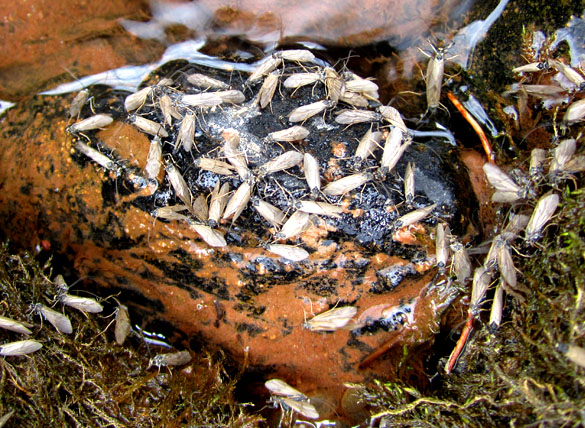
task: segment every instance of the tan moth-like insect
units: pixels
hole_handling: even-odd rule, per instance
[[[532,73],[542,71],[547,69],[549,65],[545,62],[533,62],[528,64],[527,64],[513,68],[512,71],[514,73]]]
[[[89,91],[85,89],[79,92],[74,98],[71,103],[69,110],[69,117],[71,118],[76,117],[80,115],[81,111],[87,100],[89,95]]]
[[[435,110],[440,104],[441,91],[443,82],[445,62],[445,53],[446,49],[441,47],[436,48],[432,43],[431,46],[435,54],[434,55],[430,55],[419,49],[422,53],[430,58],[427,67],[425,82],[426,80],[426,88],[427,110]]]
[[[246,156],[241,152],[239,147],[240,139],[239,133],[235,130],[229,129],[223,132],[222,134],[225,140],[223,146],[223,150],[228,162],[234,166],[242,180],[247,180],[251,175],[248,168]]]
[[[267,162],[258,168],[258,172],[260,176],[264,176],[272,173],[288,169],[301,164],[304,160],[304,156],[302,153],[295,151],[288,151]]]
[[[202,239],[211,247],[225,247],[227,244],[222,234],[217,230],[210,227],[206,225],[190,222],[189,225],[195,232],[199,234]]]
[[[264,75],[269,73],[275,70],[282,62],[282,57],[271,56],[266,58],[261,64],[259,64],[249,77],[247,81],[248,83],[252,83],[258,80],[264,76]]]
[[[272,395],[271,400],[272,402],[281,406],[283,410],[291,409],[301,414],[306,417],[313,419],[319,418],[319,414],[306,396],[285,382],[279,379],[272,379],[264,383],[265,385]]]
[[[572,83],[577,86],[577,90],[581,90],[585,89],[585,79],[581,74],[571,67],[558,60],[550,59],[549,62],[556,70],[562,74]]]
[[[190,208],[185,205],[174,205],[168,206],[160,207],[152,211],[151,215],[156,218],[160,218],[168,220],[187,220],[188,217],[178,213],[181,211],[185,211]]]
[[[241,184],[229,200],[225,209],[222,219],[227,219],[232,218],[232,222],[234,222],[245,208],[250,200],[254,185],[253,180],[246,180]]]
[[[220,175],[233,175],[234,173],[235,167],[225,162],[219,160],[208,158],[202,158],[195,159],[193,165],[203,170],[213,172]]]
[[[572,123],[580,121],[585,117],[585,99],[581,99],[570,104],[565,113],[563,118],[563,122],[568,123]]]
[[[114,171],[118,171],[119,169],[118,165],[113,161],[105,155],[101,153],[95,149],[80,141],[76,142],[76,149],[95,162],[102,167],[109,170]]]
[[[374,176],[368,172],[359,173],[346,176],[338,180],[328,183],[323,189],[323,193],[330,196],[339,196],[347,193],[354,189],[359,187],[372,180]]]
[[[368,99],[362,95],[356,92],[351,92],[347,91],[342,95],[340,96],[339,100],[348,104],[354,107],[365,108],[369,106]]]
[[[525,234],[527,242],[531,244],[540,238],[541,232],[543,228],[553,215],[559,203],[559,196],[554,193],[548,193],[540,198],[526,227]]]
[[[371,157],[378,146],[382,138],[382,132],[376,131],[373,133],[371,127],[362,138],[359,143],[354,156],[354,160],[357,162],[362,162],[366,160],[370,155]]]
[[[182,95],[181,102],[187,105],[194,107],[209,108],[217,106],[223,103],[223,99],[219,96],[217,92],[207,92],[203,93],[195,94]]]
[[[158,354],[150,359],[149,366],[163,367],[164,366],[180,366],[186,364],[190,362],[192,358],[188,351],[180,351],[178,352],[169,353],[163,354]]]
[[[415,193],[415,183],[414,178],[415,178],[414,174],[415,166],[413,163],[409,162],[408,163],[405,170],[404,181],[404,194],[407,205],[412,205],[414,201]]]
[[[273,227],[280,227],[283,223],[285,219],[285,215],[280,209],[269,203],[259,198],[255,197],[252,200],[252,204],[260,216],[270,223]]]
[[[460,284],[464,284],[467,279],[471,277],[472,267],[471,261],[467,250],[464,245],[456,241],[450,245],[453,253],[451,268],[457,279]]]
[[[324,71],[325,77],[325,83],[327,94],[327,96],[332,103],[331,107],[335,106],[338,102],[340,98],[345,92],[345,82],[339,75],[332,67],[325,67]]]
[[[381,114],[373,111],[368,110],[350,109],[346,109],[339,112],[335,119],[336,123],[347,125],[352,125],[360,123],[380,121],[382,118]]]
[[[393,127],[387,138],[385,143],[378,173],[383,180],[388,173],[394,169],[403,154],[413,141],[409,137],[402,145],[402,142],[404,135],[402,131],[399,127]]]
[[[295,89],[304,86],[315,83],[321,80],[322,76],[321,73],[295,73],[290,76],[283,82],[283,86],[290,89],[295,88]]]
[[[187,76],[187,81],[194,86],[204,89],[228,89],[229,85],[217,79],[215,79],[200,73],[195,73]]]
[[[492,196],[492,201],[497,202],[513,202],[524,197],[524,191],[511,177],[494,164],[490,163],[485,163],[483,166],[483,170],[489,183],[497,190]]]
[[[339,206],[324,202],[309,200],[301,200],[296,203],[295,207],[299,210],[307,213],[332,217],[338,218],[342,217],[339,215],[343,212],[343,208]]]
[[[149,150],[146,161],[144,169],[144,174],[146,179],[157,179],[159,175],[162,164],[162,148],[159,137],[156,137],[151,140]]]
[[[95,299],[78,296],[67,294],[61,294],[58,299],[65,305],[76,309],[83,312],[94,313],[99,313],[103,311],[103,306],[98,302]]]
[[[276,239],[288,239],[298,235],[304,231],[308,227],[310,223],[310,214],[298,210],[294,212],[284,224],[279,232],[275,236]]]
[[[303,248],[291,245],[279,244],[269,244],[265,246],[266,250],[279,256],[293,261],[298,262],[305,260],[309,257],[309,253],[305,250]]]
[[[315,58],[314,54],[308,50],[300,49],[291,49],[289,50],[285,50],[276,52],[272,55],[277,58],[281,58],[289,61],[302,62],[312,62]]]
[[[326,109],[333,106],[332,101],[322,100],[310,104],[301,106],[297,108],[290,112],[288,116],[290,122],[303,122],[311,117],[320,113]]]
[[[139,116],[134,115],[130,117],[130,122],[137,128],[141,131],[156,137],[157,136],[165,138],[169,136],[168,132],[164,128],[161,124]]]
[[[263,84],[260,89],[258,93],[258,102],[261,108],[263,109],[270,104],[274,95],[276,89],[278,85],[279,77],[279,73],[270,73],[264,80]]]
[[[177,139],[177,146],[175,147],[175,151],[177,150],[179,141],[184,151],[190,152],[195,142],[196,117],[193,112],[188,111],[183,118],[179,131]]]
[[[199,194],[193,201],[191,212],[201,221],[205,223],[208,221],[208,209],[206,197],[202,194]]]
[[[308,185],[309,189],[314,198],[320,190],[321,184],[319,166],[318,162],[315,157],[308,153],[305,153],[303,160],[303,167],[306,181]]]
[[[491,309],[490,314],[490,318],[488,324],[490,331],[493,333],[498,329],[501,323],[504,301],[504,291],[502,285],[502,279],[500,279],[500,283],[496,286]]]
[[[447,238],[450,234],[450,230],[449,226],[445,226],[441,223],[437,223],[436,229],[435,246],[436,252],[436,259],[437,265],[440,269],[444,269],[448,263],[450,254],[450,250],[448,244],[448,238]]]
[[[400,228],[409,226],[424,219],[434,210],[437,205],[435,202],[434,204],[412,211],[398,218],[394,223],[396,228]]]
[[[98,114],[82,120],[69,126],[66,130],[70,133],[77,133],[92,130],[104,128],[109,125],[113,122],[112,116],[104,114]]]
[[[134,93],[127,96],[124,103],[126,111],[128,112],[136,110],[145,104],[149,96],[152,94],[153,88],[152,86],[148,86]]]
[[[174,107],[172,105],[172,100],[168,94],[162,94],[158,100],[160,109],[162,113],[164,121],[164,125],[172,126],[173,112]]]
[[[544,149],[536,148],[531,151],[529,168],[529,172],[530,176],[534,179],[541,177],[544,171],[544,164],[546,156],[546,152]]]
[[[73,331],[71,323],[67,316],[48,307],[42,304],[33,304],[33,310],[38,314],[48,321],[59,332],[65,334],[71,334]]]
[[[574,363],[580,366],[585,368],[585,350],[581,347],[575,345],[571,345],[563,343],[559,343],[557,346],[557,350],[562,353],[565,357]]]
[[[187,184],[178,169],[171,163],[166,165],[166,170],[169,181],[177,197],[192,211],[192,196]]]
[[[208,223],[210,227],[215,227],[217,226],[226,206],[229,195],[230,190],[230,186],[228,182],[227,182],[220,186],[221,183],[218,181],[215,186],[211,194],[211,198],[209,207],[208,218]]]
[[[18,341],[4,344],[0,344],[0,356],[20,356],[35,352],[42,348],[42,344],[38,341],[29,339],[29,340]]]
[[[345,327],[357,313],[357,308],[352,306],[345,306],[343,307],[336,307],[317,315],[303,324],[303,326],[311,331],[333,331]]]
[[[268,134],[268,138],[273,141],[288,142],[299,141],[305,139],[309,135],[309,131],[304,126],[296,125],[289,128],[279,131],[272,132]]]
[[[120,304],[116,310],[115,327],[114,331],[116,343],[122,346],[125,341],[131,330],[130,316],[129,315],[128,308],[124,305]]]
[[[569,161],[574,154],[576,150],[576,139],[564,139],[554,150],[553,159],[550,165],[549,174],[553,178],[564,171],[566,163]]]
[[[19,322],[7,317],[0,316],[0,328],[1,328],[22,334],[27,334],[27,335],[32,333],[23,323]]]

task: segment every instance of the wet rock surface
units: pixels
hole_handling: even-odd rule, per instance
[[[441,141],[418,141],[410,145],[394,170],[385,179],[377,178],[341,196],[316,195],[317,200],[330,202],[344,208],[340,217],[312,216],[307,229],[280,242],[301,247],[310,252],[307,260],[295,262],[266,251],[261,245],[275,240],[277,231],[248,204],[235,221],[226,220],[215,230],[225,238],[226,246],[210,247],[193,228],[194,216],[189,221],[154,218],[156,208],[182,203],[162,171],[156,181],[144,180],[143,171],[152,137],[135,130],[122,106],[127,93],[91,87],[94,112],[111,114],[115,121],[105,129],[71,136],[66,130],[70,97],[34,98],[7,113],[1,139],[1,162],[12,167],[2,172],[2,214],[5,235],[21,246],[50,243],[52,250],[74,264],[76,273],[112,290],[123,290],[132,312],[148,326],[147,319],[161,317],[179,330],[179,339],[190,338],[193,347],[202,342],[219,347],[238,360],[247,358],[252,368],[286,378],[308,394],[324,396],[331,409],[339,407],[343,382],[359,382],[371,376],[404,375],[400,357],[392,359],[392,351],[429,349],[444,312],[458,293],[436,276],[432,231],[437,220],[448,222],[458,235],[475,229],[471,217],[476,202],[462,167],[450,146]],[[182,93],[199,93],[183,79],[194,72],[205,72],[243,91],[247,100],[239,105],[223,105],[212,110],[195,108],[197,118],[196,147],[189,152],[177,147],[177,135],[182,119],[167,127],[170,136],[161,139],[166,166],[172,164],[180,171],[193,195],[203,195],[206,201],[217,180],[237,188],[245,181],[234,174],[228,177],[196,169],[194,159],[203,156],[221,159],[226,129],[236,129],[251,172],[283,152],[293,150],[314,154],[320,166],[323,184],[360,171],[378,171],[382,148],[357,169],[352,157],[359,140],[371,125],[387,135],[389,125],[382,121],[346,127],[335,122],[338,105],[303,122],[310,134],[302,141],[275,143],[264,138],[271,132],[288,127],[286,116],[295,108],[328,97],[321,83],[295,91],[284,88],[277,90],[270,106],[261,111],[253,100],[261,84],[243,85],[247,77],[181,64],[173,84],[158,91],[137,113],[160,123],[159,95],[170,95],[181,113]],[[292,215],[295,200],[312,198],[300,165],[255,179],[254,194]],[[337,305],[358,307],[358,314],[348,328],[330,332],[314,332],[302,327],[306,319]],[[401,215],[437,202],[431,216],[405,229],[395,222]],[[415,162],[416,198],[411,206],[404,201],[403,179],[405,164]],[[108,171],[74,149],[82,141],[116,162]],[[416,369],[407,376],[423,376],[424,351],[408,363]],[[391,352],[361,368],[359,363],[382,346]],[[82,109],[81,118],[93,115],[89,103]],[[296,72],[298,65],[287,62],[286,75]],[[14,135],[20,135],[21,144],[14,144]]]

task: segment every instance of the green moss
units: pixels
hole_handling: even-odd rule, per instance
[[[186,368],[149,368],[149,352],[144,343],[130,340],[123,348],[115,344],[111,316],[85,315],[69,308],[64,311],[75,327],[72,335],[63,335],[30,311],[30,303],[54,304],[57,290],[48,279],[51,275],[50,263],[41,266],[29,255],[11,255],[5,245],[0,248],[0,291],[2,295],[2,315],[33,324],[31,337],[43,343],[43,348],[35,353],[20,357],[3,357],[0,361],[0,416],[14,411],[6,426],[44,427],[49,426],[101,426],[116,427],[139,426],[165,427],[186,426],[257,426],[262,419],[248,412],[244,405],[234,402],[233,391],[239,376],[228,375],[223,365],[223,356],[200,353]],[[23,339],[18,334],[1,330],[1,344]],[[54,309],[61,310],[60,303]]]

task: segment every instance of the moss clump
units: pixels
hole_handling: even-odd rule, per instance
[[[44,427],[49,426],[123,427],[134,426],[170,427],[181,426],[256,426],[262,419],[247,412],[244,405],[235,402],[233,392],[238,376],[230,376],[225,370],[222,357],[200,352],[189,365],[178,368],[149,367],[149,352],[144,342],[130,340],[123,348],[115,344],[112,317],[97,315],[86,315],[69,308],[64,311],[75,327],[72,335],[60,334],[48,323],[31,312],[30,303],[55,304],[56,287],[48,280],[51,273],[50,264],[40,266],[36,260],[28,255],[12,255],[4,244],[0,249],[0,289],[2,296],[2,315],[33,324],[31,337],[44,345],[42,349],[26,356],[0,358],[0,417],[14,411],[6,426]],[[24,339],[19,334],[0,330],[0,344]],[[59,303],[53,309],[62,310]]]

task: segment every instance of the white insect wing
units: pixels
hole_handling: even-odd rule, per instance
[[[227,244],[222,234],[218,231],[208,226],[199,224],[191,224],[190,227],[194,229],[209,246],[214,247],[223,247],[227,245]]]
[[[256,210],[264,219],[270,223],[275,227],[280,227],[283,223],[285,218],[285,214],[278,208],[271,204],[258,198],[253,200],[253,205]]]
[[[295,73],[288,77],[283,83],[284,87],[289,88],[297,88],[311,84],[315,83],[321,79],[321,73]]]
[[[378,106],[378,111],[382,114],[383,118],[391,124],[401,129],[405,134],[409,132],[401,116],[399,111],[395,108],[390,106]]]
[[[365,110],[353,109],[355,110],[343,110],[336,116],[335,121],[340,124],[350,125],[367,122],[378,121],[381,119],[381,115],[373,111]]]
[[[69,117],[75,117],[79,115],[84,105],[87,100],[89,93],[87,90],[82,90],[75,96],[71,103],[69,111]]]
[[[282,227],[281,231],[275,236],[279,239],[288,239],[293,237],[301,233],[309,226],[310,220],[310,214],[297,210],[292,214]]]
[[[259,79],[265,75],[275,70],[282,62],[282,57],[272,56],[266,59],[265,61],[258,65],[249,77],[247,82],[253,82]]]
[[[576,122],[582,120],[585,116],[585,99],[581,99],[581,100],[573,102],[567,109],[563,118],[563,121],[567,123]]]
[[[103,311],[103,306],[98,302],[94,299],[66,294],[63,294],[60,299],[62,303],[83,312],[94,313],[99,313]]]
[[[504,302],[504,292],[501,283],[496,287],[490,313],[490,317],[488,325],[492,331],[496,330],[500,326],[502,317],[503,306]]]
[[[471,302],[471,306],[473,310],[476,310],[478,306],[484,298],[486,292],[489,287],[491,279],[491,275],[487,268],[483,266],[477,267],[474,272],[472,289]]]
[[[280,57],[285,60],[301,62],[312,62],[315,58],[314,54],[308,50],[300,49],[292,49],[290,50],[285,50],[277,52],[274,56]]]
[[[195,126],[195,115],[190,112],[184,116],[179,132],[178,139],[181,143],[183,149],[187,152],[191,150],[194,144]]]
[[[576,150],[576,139],[566,139],[561,142],[555,149],[553,159],[550,166],[550,173],[553,174],[560,172],[564,170],[566,164],[569,160],[574,154]]]
[[[264,175],[288,169],[301,164],[303,162],[304,156],[302,153],[295,151],[288,151],[271,160],[262,165],[259,169],[260,173]]]
[[[241,91],[237,90],[228,90],[224,91],[220,91],[213,93],[221,99],[223,103],[242,104],[245,100],[245,95]]]
[[[271,102],[275,92],[277,85],[278,87],[278,82],[279,74],[270,73],[265,79],[263,84],[258,93],[258,101],[261,108],[265,108]]]
[[[299,391],[280,379],[271,379],[265,382],[266,387],[270,392],[270,393],[275,395],[306,400],[308,399],[304,394]]]
[[[324,110],[329,107],[329,103],[326,101],[320,101],[306,105],[302,106],[295,109],[289,113],[289,122],[302,122],[317,114],[321,113]]]
[[[515,288],[517,283],[517,275],[510,249],[506,242],[504,242],[497,248],[497,258],[498,268],[503,279],[513,288]]]
[[[144,170],[145,177],[148,179],[156,179],[159,175],[162,164],[162,147],[159,140],[156,136],[151,142]]]
[[[337,307],[317,315],[305,323],[304,326],[311,331],[333,331],[346,326],[349,322],[357,313],[357,308],[352,306],[347,306],[343,307]]]
[[[120,305],[117,309],[115,323],[115,339],[118,345],[122,345],[125,341],[131,330],[131,326],[129,314],[128,309],[125,305]]]
[[[438,107],[440,103],[441,90],[444,72],[444,59],[442,53],[438,53],[429,60],[426,76],[426,95],[428,108],[431,109]]]
[[[382,137],[382,133],[378,131],[372,132],[370,128],[359,142],[358,146],[354,155],[356,159],[364,160],[371,156],[379,145]]]
[[[228,219],[232,216],[232,221],[235,221],[246,207],[251,197],[253,186],[250,181],[244,181],[238,188],[229,200],[225,209],[222,219]]]
[[[330,196],[337,196],[342,195],[349,192],[354,189],[361,186],[374,178],[371,173],[358,173],[347,176],[335,181],[331,182],[323,189],[323,193]]]
[[[346,91],[342,96],[340,96],[339,100],[351,105],[355,107],[359,107],[364,108],[368,107],[369,103],[367,99],[359,93]]]
[[[8,317],[0,316],[0,328],[1,328],[22,334],[31,334],[32,332],[23,324]]]
[[[186,364],[191,361],[191,354],[187,351],[182,351],[178,352],[163,354],[159,354],[150,359],[150,365],[159,367],[166,366],[178,366]]]
[[[70,126],[69,128],[70,132],[80,132],[98,129],[103,128],[109,125],[113,122],[113,118],[109,115],[102,114],[98,114],[85,119]]]
[[[232,175],[234,171],[235,167],[225,162],[219,160],[207,158],[199,158],[195,160],[194,165],[200,169],[216,173],[222,175]]]
[[[125,100],[125,108],[127,112],[133,111],[139,108],[144,105],[148,97],[152,92],[152,87],[148,86],[134,93],[127,96]]]
[[[90,147],[86,144],[80,141],[76,142],[76,149],[82,153],[102,167],[109,170],[116,170],[116,164],[109,158],[105,155],[94,149]]]
[[[168,133],[161,124],[155,122],[140,116],[133,116],[132,122],[137,128],[145,133],[155,136],[159,136],[164,138],[168,137]]]
[[[194,73],[187,77],[188,82],[193,85],[205,89],[228,89],[229,85],[221,81],[199,73]]]
[[[304,153],[303,166],[305,176],[309,189],[312,193],[316,193],[320,190],[321,184],[319,168],[319,164],[315,157],[308,153]]]
[[[239,150],[240,137],[236,130],[228,130],[224,131],[225,141],[223,148],[224,153],[227,158],[229,163],[235,167],[242,180],[246,180],[250,174],[247,164],[247,160],[244,154]]]
[[[504,192],[521,192],[521,188],[517,185],[511,177],[495,165],[490,163],[486,163],[483,167],[484,172],[489,182],[497,191]]]
[[[412,142],[410,138],[403,144],[401,144],[404,134],[398,127],[394,127],[390,133],[385,143],[382,158],[380,162],[380,166],[381,170],[384,174],[392,171],[402,156],[402,155]]]
[[[402,216],[396,220],[396,224],[400,227],[404,227],[409,226],[426,218],[435,208],[437,204],[436,203],[429,206],[418,209],[408,213]]]
[[[191,209],[192,205],[192,196],[187,184],[182,176],[176,167],[172,164],[168,164],[166,167],[167,174],[169,181],[175,192],[178,198],[186,205]]]
[[[290,245],[278,244],[270,244],[266,246],[267,251],[275,254],[287,259],[298,262],[306,259],[309,257],[309,253],[307,251],[300,247]]]
[[[294,411],[299,413],[308,418],[313,419],[317,419],[320,417],[318,412],[312,404],[307,401],[301,401],[286,397],[279,398],[280,402]]]
[[[316,201],[308,200],[303,200],[296,203],[296,208],[301,211],[308,213],[338,218],[342,217],[340,215],[343,211],[342,207],[328,203]]]
[[[61,333],[66,334],[71,334],[73,331],[71,323],[68,317],[63,314],[45,306],[41,304],[34,306],[38,312],[50,323],[52,324],[55,329]]]
[[[19,356],[24,355],[35,352],[42,348],[42,344],[35,340],[23,340],[4,344],[0,345],[0,355],[5,356]]]
[[[224,211],[229,196],[230,186],[228,182],[224,183],[219,189],[220,182],[218,181],[211,196],[211,199],[209,209],[209,216],[210,227],[218,223]]]
[[[223,103],[223,99],[215,92],[204,92],[206,93],[184,95],[180,98],[182,103],[190,106],[197,107],[208,108],[217,106]]]
[[[286,142],[290,142],[302,140],[309,135],[309,130],[302,126],[297,125],[280,131],[273,132],[268,135],[271,140],[275,141]]]
[[[345,82],[345,87],[346,91],[357,92],[365,92],[378,91],[378,85],[372,81],[365,79],[360,78],[351,80]]]
[[[559,201],[559,195],[552,193],[540,197],[526,228],[526,238],[530,241],[536,239],[544,226],[550,219],[558,207]]]

